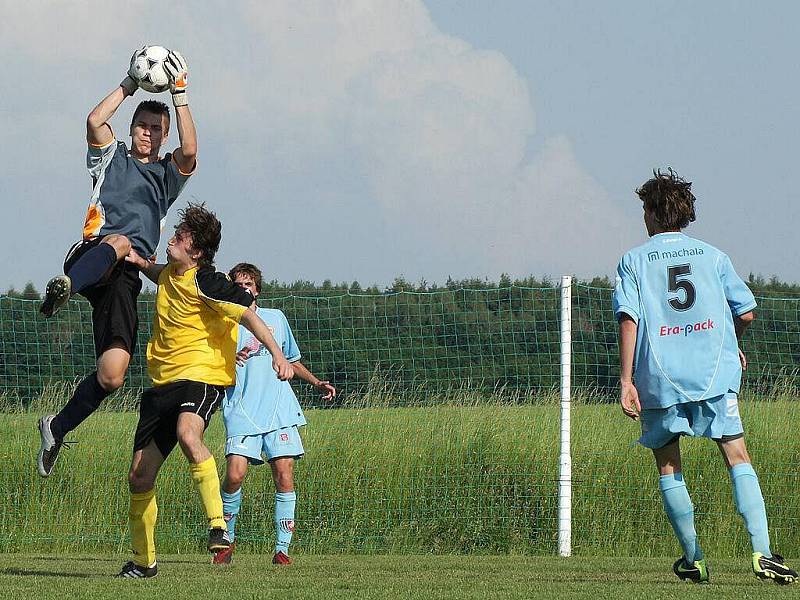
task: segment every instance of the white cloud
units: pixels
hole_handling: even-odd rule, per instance
[[[219,209],[227,230],[262,243],[248,245],[249,257],[223,246],[220,262],[240,259],[275,261],[272,273],[279,278],[350,279],[385,282],[399,273],[431,280],[478,275],[574,272],[589,274],[610,272],[621,248],[608,248],[608,229],[626,219],[597,182],[581,168],[566,138],[549,139],[532,159],[525,154],[536,128],[528,84],[501,53],[478,49],[437,29],[421,1],[250,2],[226,7],[223,21],[220,4],[196,4],[191,13],[145,0],[135,3],[59,5],[58,11],[34,1],[16,13],[19,27],[0,41],[0,50],[17,52],[32,78],[47,74],[49,89],[63,90],[64,118],[75,119],[79,139],[85,113],[123,75],[129,53],[144,41],[138,31],[146,31],[149,40],[178,48],[187,56],[192,74],[190,96],[200,135],[200,171],[187,191]],[[85,199],[83,172],[76,168],[74,177],[63,188],[81,200],[68,200],[79,221]],[[27,98],[31,111],[21,122],[36,123],[52,111],[52,100]],[[52,236],[50,254],[59,257],[72,233]],[[134,32],[130,26],[132,15],[157,15]],[[20,136],[27,130],[4,113],[2,122]],[[10,184],[24,190],[24,181],[9,172]],[[39,129],[32,144],[44,144],[48,133]],[[73,167],[75,156],[53,157]],[[61,217],[50,224],[53,231],[64,229]],[[24,284],[18,276],[6,284]]]

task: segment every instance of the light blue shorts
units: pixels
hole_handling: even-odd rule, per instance
[[[278,458],[291,457],[299,460],[304,454],[304,449],[297,425],[262,434],[230,437],[226,439],[225,450],[225,455],[239,455],[247,458],[250,464],[258,465],[264,463],[262,453],[268,461]]]
[[[717,441],[735,439],[743,435],[743,427],[738,408],[737,393],[729,393],[702,401],[678,404],[662,409],[651,409],[643,410],[640,415],[642,434],[638,441],[647,448],[656,449],[664,447],[682,435],[704,437],[710,438]]]

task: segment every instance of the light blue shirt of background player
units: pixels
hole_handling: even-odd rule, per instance
[[[261,434],[288,427],[306,425],[306,420],[301,407],[289,382],[279,380],[271,367],[272,359],[270,352],[247,330],[240,325],[238,333],[237,355],[240,359],[236,371],[236,385],[228,388],[223,403],[224,422],[228,437],[243,436]],[[275,309],[258,308],[257,313],[267,326],[289,362],[300,361],[301,354],[286,318],[282,311]]]
[[[634,361],[634,378],[642,408],[663,408],[681,403],[701,401],[733,391],[739,393],[742,368],[733,316],[743,315],[757,307],[752,293],[735,271],[728,256],[713,246],[678,232],[667,232],[654,235],[644,244],[627,252],[619,262],[613,300],[613,309],[617,319],[626,314],[637,323],[637,337]]]

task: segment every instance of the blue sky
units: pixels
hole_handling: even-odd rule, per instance
[[[200,133],[200,167],[175,207],[203,199],[224,223],[220,268],[244,259],[261,265],[269,277],[385,284],[397,276],[443,282],[446,278],[576,274],[585,277],[612,273],[621,252],[645,238],[634,190],[657,167],[670,165],[695,184],[699,220],[686,231],[727,250],[738,270],[800,281],[794,228],[800,214],[793,174],[795,141],[800,133],[794,24],[800,20],[800,7],[773,1],[767,9],[744,3],[540,2],[360,1],[195,3],[193,11],[147,0],[136,3],[73,3],[53,12],[51,4],[36,1],[20,5],[3,0],[0,5],[11,18],[0,24],[0,51],[15,58],[6,77],[15,90],[0,97],[0,118],[8,143],[0,147],[7,212],[0,226],[1,290],[33,281],[39,288],[58,270],[68,245],[78,236],[90,192],[84,169],[84,121],[89,109],[123,77],[131,51],[144,43],[158,43],[181,50],[190,64],[190,100]],[[134,103],[127,102],[112,121],[123,141]]]

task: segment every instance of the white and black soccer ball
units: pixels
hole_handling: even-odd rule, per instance
[[[138,84],[141,88],[148,92],[157,93],[163,92],[169,89],[169,78],[164,67],[164,63],[169,53],[168,49],[158,45],[145,46],[133,54],[129,74]]]

